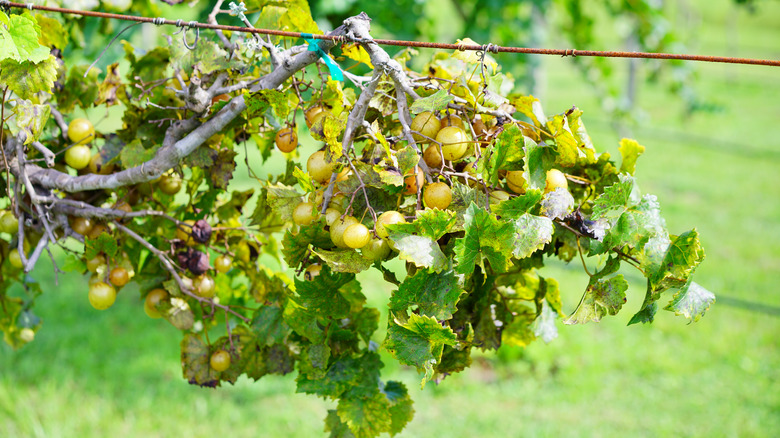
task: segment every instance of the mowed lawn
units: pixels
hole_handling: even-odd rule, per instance
[[[695,87],[706,100],[722,106],[722,111],[684,116],[681,103],[654,85],[641,85],[638,98],[649,119],[633,129],[634,137],[648,149],[637,165],[641,190],[658,195],[670,231],[679,233],[696,226],[708,254],[695,279],[720,297],[703,319],[689,326],[685,319],[660,310],[654,325],[625,327],[629,317],[639,308],[644,291],[640,277],[627,269],[623,272],[633,281],[623,313],[585,326],[559,326],[560,337],[548,345],[539,341],[524,350],[515,349],[477,357],[471,369],[420,390],[416,371],[399,367],[387,356],[384,378],[405,381],[415,401],[416,417],[400,437],[610,436],[773,437],[780,433],[780,248],[780,143],[776,134],[780,116],[780,68],[698,64]],[[0,346],[0,437],[215,437],[322,437],[323,418],[334,403],[295,393],[294,376],[271,377],[214,390],[192,387],[182,379],[179,358],[180,333],[163,321],[147,319],[135,289],[128,287],[111,310],[99,312],[88,306],[86,278],[66,273],[56,287],[46,259],[35,273],[46,292],[35,309],[45,322],[35,341],[18,352]],[[730,6],[704,12],[697,52],[780,59],[780,5],[762,1],[760,15],[737,15],[738,40],[730,42]],[[568,60],[551,57],[544,60],[549,76],[544,108],[550,115],[576,105],[585,110],[585,122],[596,145],[617,157],[617,136],[602,115],[598,99],[579,80]],[[580,265],[553,263],[542,274],[560,279],[566,311],[573,310],[587,281]],[[383,310],[391,289],[372,274],[360,274],[371,303]],[[615,61],[616,68],[625,68],[625,61]]]

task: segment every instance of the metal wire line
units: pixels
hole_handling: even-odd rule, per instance
[[[695,61],[721,63],[758,65],[780,67],[780,60],[740,58],[730,57],[644,52],[606,51],[566,49],[552,49],[498,46],[490,44],[485,46],[477,45],[456,44],[380,39],[373,39],[372,42],[383,45],[470,51],[487,51],[494,52],[568,56],[606,57],[611,58],[634,58]],[[170,20],[163,18],[154,18],[93,11],[87,11],[12,2],[0,1],[0,7],[34,10],[94,17],[107,18],[165,25],[181,26],[181,20]],[[268,29],[252,28],[196,22],[187,22],[187,27],[279,36],[283,37],[300,38],[303,33]],[[350,40],[343,36],[317,35],[311,35],[314,39],[331,40],[337,42],[344,42]]]

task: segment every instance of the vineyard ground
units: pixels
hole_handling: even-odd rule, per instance
[[[560,337],[550,344],[536,343],[524,351],[513,350],[475,359],[480,365],[420,392],[416,371],[389,366],[384,377],[406,381],[415,400],[416,418],[400,436],[709,436],[770,436],[780,429],[780,317],[734,307],[724,300],[715,304],[704,319],[692,325],[663,311],[652,326],[624,327],[633,312],[627,310],[598,324],[560,328]],[[328,403],[308,396],[294,394],[293,378],[266,377],[261,383],[242,382],[215,392],[190,386],[183,382],[177,354],[178,332],[162,321],[145,318],[136,290],[127,288],[110,311],[96,313],[86,301],[86,280],[69,273],[55,289],[50,266],[42,262],[36,273],[48,294],[36,310],[46,323],[35,342],[15,354],[4,345],[0,347],[0,437],[177,436],[318,436]],[[670,230],[681,231],[697,226],[708,254],[697,274],[697,280],[720,295],[780,308],[776,285],[780,268],[780,180],[777,174],[780,163],[775,126],[780,117],[776,70],[760,67],[699,65],[697,89],[710,102],[723,104],[725,110],[684,118],[678,104],[654,86],[642,86],[639,98],[651,118],[633,133],[648,149],[637,167],[645,191],[659,196]],[[593,141],[616,153],[617,135],[595,115],[600,113],[597,99],[587,90],[571,85],[576,74],[565,59],[545,59],[550,76],[545,100],[548,114],[561,111],[576,102],[584,111]],[[770,44],[780,38],[779,6],[765,3],[759,17],[740,16],[735,55],[780,58],[780,52]],[[725,7],[708,9],[699,39],[701,53],[722,53],[726,45],[725,17],[732,11]],[[546,268],[547,275],[559,279],[570,311],[584,287],[577,263]],[[372,275],[366,275],[365,292],[375,306],[382,306],[391,290]],[[627,306],[637,309],[644,289],[635,276]]]

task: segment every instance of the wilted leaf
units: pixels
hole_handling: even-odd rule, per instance
[[[359,273],[369,268],[373,262],[369,260],[354,250],[342,250],[330,251],[322,249],[313,249],[312,252],[318,256],[329,265],[334,272]]]
[[[534,252],[541,249],[552,240],[552,234],[554,229],[552,220],[546,217],[524,214],[514,221],[515,233],[515,247],[513,251],[514,258],[521,259],[528,257]]]
[[[437,92],[427,97],[415,100],[409,108],[411,113],[416,114],[427,111],[435,113],[446,108],[448,104],[455,99],[445,90],[438,90]]]
[[[8,59],[5,60],[0,63],[0,82],[8,86],[10,90],[16,94],[22,99],[31,99],[35,93],[42,92],[46,92],[51,93],[52,89],[57,78],[57,61],[54,56],[50,55],[39,63],[33,63],[29,61],[18,62]]]
[[[677,315],[685,316],[691,323],[699,320],[709,308],[716,299],[715,295],[695,282],[689,281],[673,298],[665,308],[665,310],[673,311]]]
[[[47,105],[42,105],[34,104],[28,100],[19,100],[13,110],[15,117],[16,128],[21,132],[26,134],[24,145],[30,144],[39,138],[49,118],[51,108]]]
[[[119,103],[117,94],[123,87],[121,76],[119,70],[119,63],[115,63],[107,66],[107,74],[100,86],[97,100],[95,101],[95,105],[100,105],[104,104],[107,106],[112,106]]]
[[[181,343],[181,360],[184,377],[192,384],[196,384],[200,386],[216,387],[220,385],[219,378],[219,373],[211,368],[209,364],[210,355],[209,348],[200,338],[192,334],[185,334]]]

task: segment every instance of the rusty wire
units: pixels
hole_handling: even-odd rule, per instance
[[[677,54],[648,52],[605,51],[566,49],[552,49],[517,47],[498,46],[490,44],[487,50],[494,53],[512,53],[582,57],[631,58],[677,60],[738,64],[758,65],[780,67],[780,60],[741,58],[717,56]],[[180,25],[181,20],[170,20],[163,18],[154,18],[93,11],[86,11],[30,4],[0,1],[0,6],[8,8],[16,8],[85,16],[116,19],[161,25]],[[477,45],[456,44],[380,39],[374,39],[370,42],[383,45],[468,51],[485,51],[487,46]],[[279,36],[283,37],[300,38],[303,33],[268,29],[252,28],[196,22],[188,22],[187,27]],[[344,36],[316,35],[310,35],[316,39],[329,40],[339,43],[345,40]]]

